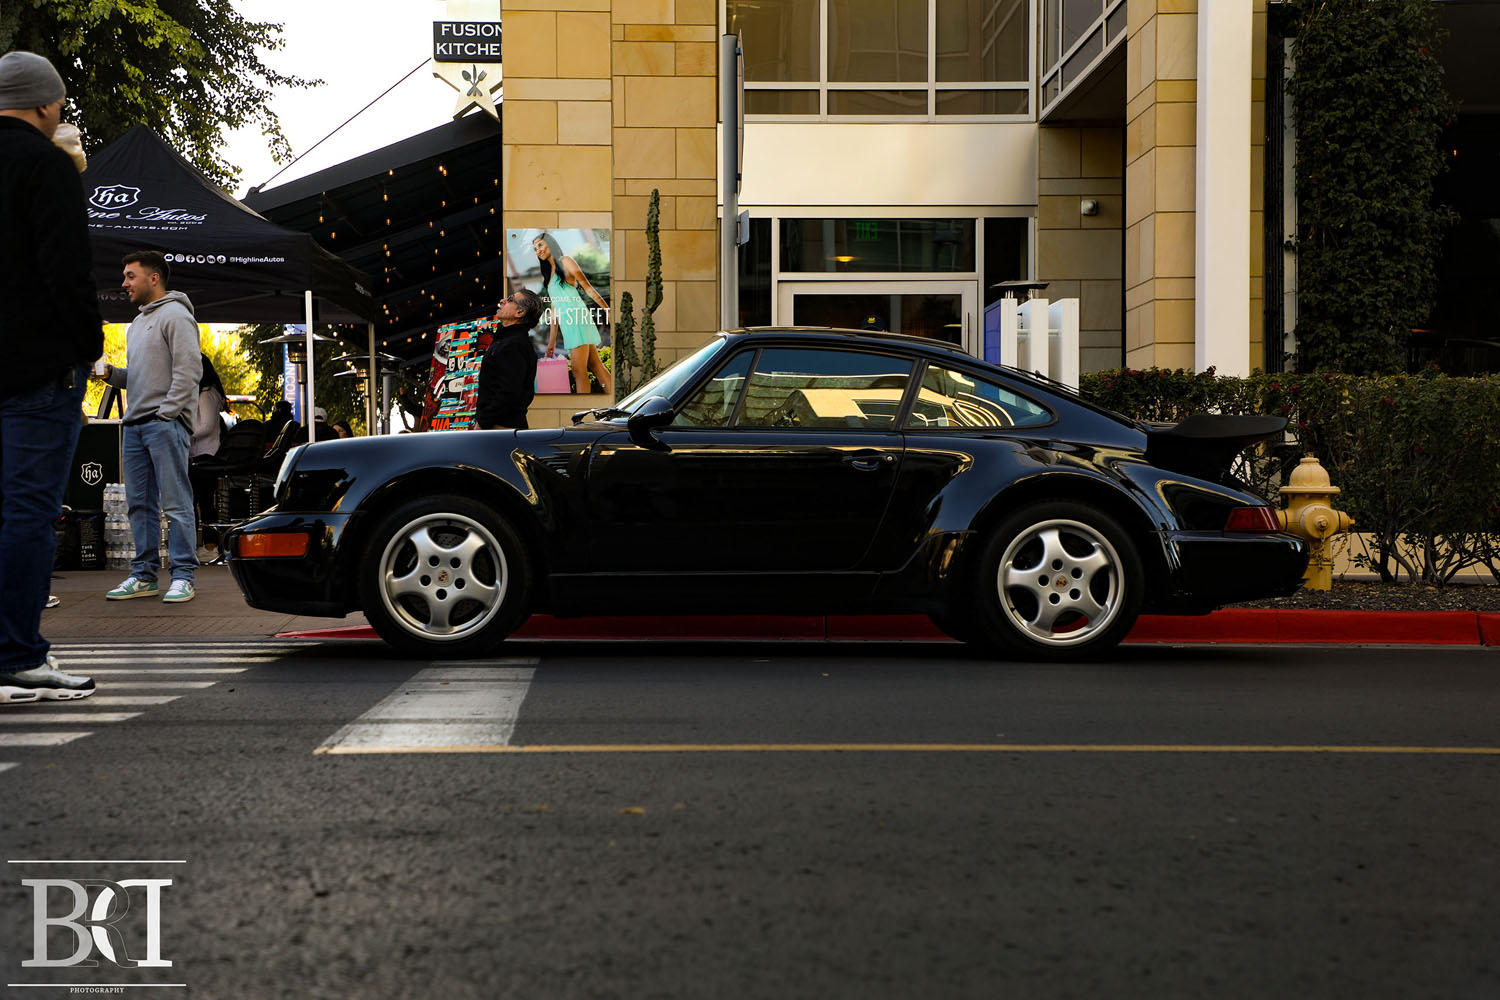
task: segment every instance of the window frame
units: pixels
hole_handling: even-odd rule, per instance
[[[1039,95],[1037,65],[1039,54],[1037,31],[1039,5],[1049,0],[1026,0],[1027,65],[1024,79],[1001,81],[938,81],[937,76],[937,0],[927,0],[927,63],[925,83],[914,81],[834,81],[829,78],[829,0],[818,0],[817,28],[818,32],[817,55],[818,79],[809,81],[744,81],[746,95],[758,91],[792,91],[816,94],[816,109],[812,114],[745,113],[746,122],[790,122],[835,121],[843,123],[962,123],[1029,122],[1037,120]],[[838,91],[904,91],[925,93],[927,109],[925,114],[837,114],[829,112],[829,93]],[[939,114],[937,108],[937,93],[949,91],[996,91],[1026,94],[1026,106],[1023,112],[992,114]],[[719,3],[719,19],[721,34],[730,32],[727,1]]]
[[[747,373],[740,385],[734,405],[727,423],[715,425],[679,425],[673,422],[662,429],[677,432],[690,432],[697,431],[720,432],[733,429],[743,406],[746,388],[759,360],[761,347],[757,345],[740,350],[730,350],[718,366],[714,367],[708,375],[685,389],[679,400],[673,404],[674,416],[698,394],[706,390],[717,377],[744,355],[751,355]]]
[[[912,399],[913,386],[921,384],[915,378],[916,373],[922,371],[923,357],[895,351],[873,349],[874,345],[772,341],[758,344],[748,350],[754,352],[749,372],[742,386],[729,424],[715,427],[669,427],[675,431],[731,431],[789,433],[902,433],[901,425]],[[777,427],[759,424],[745,424],[741,422],[747,390],[756,372],[764,351],[769,349],[784,349],[862,354],[909,362],[910,369],[906,376],[907,382],[898,401],[893,421],[889,426],[875,427]],[[742,352],[736,351],[726,359],[725,366]],[[715,376],[721,368],[716,368]]]
[[[1021,391],[1002,375],[999,379],[993,373],[979,373],[969,366],[924,357],[918,375],[912,380],[917,393],[910,393],[908,399],[909,408],[902,411],[898,428],[901,433],[959,435],[994,434],[1014,436],[1054,427],[1060,419],[1056,408],[1044,404],[1029,393]],[[910,418],[928,370],[932,365],[961,373],[980,381],[993,384],[1037,407],[1050,418],[1045,422],[1007,427],[937,426],[908,426]]]

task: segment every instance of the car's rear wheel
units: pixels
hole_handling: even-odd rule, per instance
[[[526,551],[513,529],[490,507],[463,497],[442,495],[410,501],[381,518],[372,532],[357,584],[366,619],[387,642],[402,652],[414,656],[467,657],[490,651],[524,621],[529,609],[530,569]]]
[[[1114,648],[1136,623],[1146,580],[1138,549],[1124,529],[1110,514],[1085,504],[1059,501],[1026,508],[1002,522],[985,544],[975,585],[975,616],[969,624],[985,643],[1012,657],[1046,660],[1074,660],[1100,655]]]

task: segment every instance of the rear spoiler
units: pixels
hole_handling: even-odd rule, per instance
[[[1196,414],[1177,424],[1144,424],[1147,435],[1146,459],[1157,467],[1217,482],[1227,474],[1235,458],[1246,448],[1280,434],[1289,423],[1284,417],[1241,415]]]

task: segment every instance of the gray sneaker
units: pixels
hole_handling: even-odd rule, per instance
[[[26,670],[13,672],[0,672],[0,704],[81,699],[91,696],[96,689],[92,678],[68,674],[59,669],[55,658],[49,655],[43,665]]]

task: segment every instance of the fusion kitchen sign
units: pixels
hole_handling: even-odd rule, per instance
[[[497,22],[457,21],[435,21],[433,25],[433,58],[435,62],[501,63],[501,24]]]

